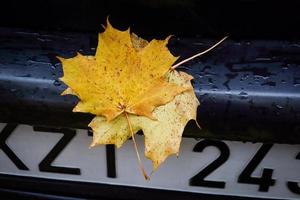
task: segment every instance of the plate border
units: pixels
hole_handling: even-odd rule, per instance
[[[5,174],[0,174],[0,194],[14,194],[24,196],[28,196],[51,199],[72,198],[83,198],[120,199],[129,199],[136,200],[141,199],[146,200],[161,199],[184,200],[197,200],[201,199],[210,200],[225,200],[229,199],[234,200],[268,200],[273,198],[262,198],[227,195],[197,193],[162,189],[158,189],[139,187],[115,185],[111,184],[76,181],[63,180],[44,178]]]

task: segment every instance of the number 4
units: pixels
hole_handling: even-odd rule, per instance
[[[252,177],[251,175],[255,169],[263,159],[265,156],[269,151],[273,145],[274,144],[263,144],[261,147],[246,167],[243,171],[238,178],[238,182],[241,183],[255,184],[259,185],[259,191],[263,192],[267,192],[268,191],[270,186],[274,186],[275,184],[275,179],[272,179],[273,169],[265,168],[263,169],[262,176],[260,177]]]
[[[288,187],[290,191],[296,194],[300,194],[300,188],[298,183],[293,181],[288,181],[287,183],[287,187]],[[296,159],[299,159],[300,161],[300,152],[299,152],[296,157]]]

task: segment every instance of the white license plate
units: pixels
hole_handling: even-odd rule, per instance
[[[64,180],[122,185],[138,187],[151,188],[209,194],[284,199],[300,199],[300,145],[248,143],[225,141],[197,140],[190,138],[184,138],[182,142],[179,157],[172,156],[152,175],[150,181],[145,181],[139,170],[132,142],[128,141],[122,148],[114,151],[114,147],[108,147],[103,146],[91,149],[88,148],[92,138],[88,134],[86,130],[66,131],[57,132],[49,130],[35,129],[26,125],[19,125],[14,129],[4,128],[7,124],[0,124],[0,138],[6,140],[7,148],[0,150],[0,174],[6,174]],[[143,159],[147,171],[151,173],[151,161]],[[143,136],[137,136],[141,153],[143,149]],[[8,155],[7,151],[8,147],[16,156]]]

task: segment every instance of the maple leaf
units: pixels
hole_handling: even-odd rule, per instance
[[[77,112],[88,112],[96,115],[89,125],[93,130],[93,141],[91,146],[102,144],[114,144],[119,147],[132,136],[140,167],[146,179],[147,175],[142,165],[134,135],[137,131],[142,130],[145,136],[145,156],[152,160],[154,171],[169,155],[178,154],[182,133],[187,122],[192,119],[196,120],[196,111],[199,104],[191,84],[192,76],[182,72],[178,72],[174,69],[184,63],[211,50],[223,41],[226,37],[207,50],[173,65],[177,58],[172,55],[166,46],[170,37],[163,40],[153,40],[149,42],[128,31],[120,31],[112,27],[107,20],[107,26],[104,32],[99,35],[99,42],[95,56],[84,56],[80,54],[70,59],[59,58],[62,63],[64,76],[60,79],[69,86],[61,95],[71,94],[78,96],[80,101],[72,111]]]

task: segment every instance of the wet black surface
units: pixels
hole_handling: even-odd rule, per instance
[[[227,40],[213,51],[182,66],[178,69],[185,71],[194,76],[194,87],[201,104],[198,110],[198,120],[203,129],[201,132],[195,125],[192,121],[183,135],[199,138],[201,137],[249,141],[266,141],[286,143],[300,143],[300,42],[291,41],[239,40]],[[62,67],[56,56],[71,57],[78,51],[86,55],[94,54],[97,43],[97,34],[87,33],[37,32],[20,29],[13,29],[1,28],[0,33],[0,121],[5,122],[24,123],[28,124],[78,128],[86,128],[93,115],[78,113],[72,113],[72,109],[78,100],[75,96],[59,96],[66,87],[59,79],[62,75]],[[217,40],[208,40],[196,37],[190,38],[184,38],[174,37],[171,41],[169,47],[174,54],[185,58],[210,46]]]
[[[291,40],[300,39],[300,17],[299,13],[300,1],[290,0],[281,1],[261,0],[231,0],[227,1],[213,0],[75,0],[45,0],[41,1],[31,0],[22,1],[18,0],[11,0],[7,1],[2,1],[0,5],[0,27],[18,27],[35,29],[73,31],[82,31],[86,32],[90,31],[99,32],[103,23],[109,14],[112,23],[119,28],[126,29],[129,25],[138,34],[144,36],[151,36],[164,37],[170,34],[185,37],[193,37],[197,36],[212,37],[222,37],[227,34],[236,39],[254,38],[258,39],[287,39]]]

